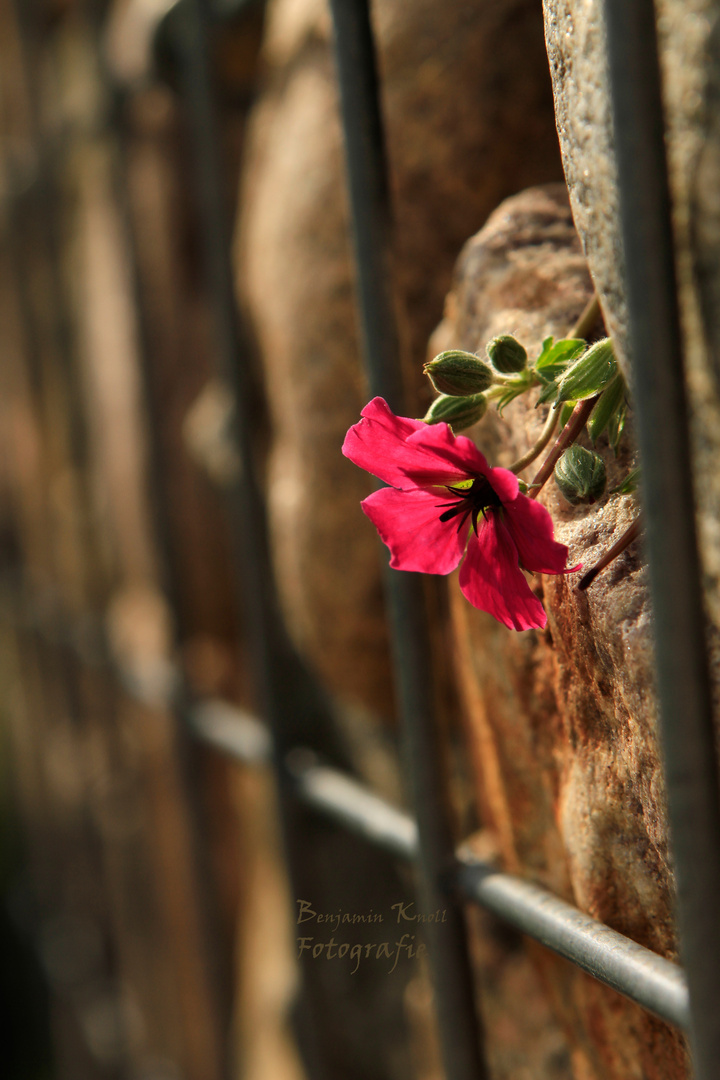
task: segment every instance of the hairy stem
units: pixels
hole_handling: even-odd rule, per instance
[[[536,499],[542,488],[553,472],[555,465],[564,451],[576,440],[586,423],[592,410],[600,395],[596,395],[577,404],[567,423],[529,488],[528,495]]]
[[[540,455],[552,436],[557,422],[558,410],[551,408],[543,429],[536,443],[520,458],[508,467],[511,472],[519,474]],[[597,293],[594,293],[570,332],[570,338],[584,338],[594,326],[601,314]]]
[[[511,472],[518,474],[537,458],[550,440],[554,432],[560,411],[551,407],[546,420],[545,424],[539,437],[535,444],[520,458],[508,467]]]
[[[601,314],[601,310],[597,293],[594,293],[582,312],[570,333],[570,338],[586,338],[589,332],[593,329]]]
[[[588,588],[598,574],[626,549],[633,540],[637,538],[641,528],[641,520],[639,516],[632,524],[591,569],[585,573],[578,584],[577,588],[582,591]]]

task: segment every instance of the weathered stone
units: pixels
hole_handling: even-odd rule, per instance
[[[392,712],[387,640],[383,619],[377,541],[372,526],[357,513],[358,502],[371,491],[371,480],[338,454],[344,435],[368,397],[359,364],[343,160],[327,9],[320,0],[278,0],[269,11],[267,45],[268,87],[256,111],[243,189],[243,212],[238,250],[241,288],[257,338],[270,402],[273,436],[268,482],[273,545],[283,604],[296,643],[329,688],[344,699],[384,716]],[[439,317],[456,252],[502,197],[526,185],[560,177],[539,11],[530,0],[472,4],[383,0],[375,6],[397,223],[395,267],[403,316],[403,341],[416,384],[428,334]],[[416,414],[424,412],[430,396],[426,388]]]
[[[622,246],[619,228],[618,185],[614,155],[611,114],[607,90],[607,66],[604,50],[604,24],[601,5],[588,0],[579,6],[567,0],[558,0],[545,6],[545,29],[555,97],[556,120],[566,178],[576,227],[581,238],[594,283],[602,300],[607,327],[624,359],[627,314],[624,291]],[[569,39],[576,45],[571,50],[565,46]]]
[[[716,630],[720,625],[720,487],[716,465],[720,451],[720,309],[720,261],[717,242],[720,214],[717,193],[720,188],[720,94],[718,90],[717,62],[719,5],[716,0],[659,0],[657,6],[660,53],[666,114],[668,157],[677,248],[677,266],[687,375],[701,547],[705,573],[705,599]],[[627,355],[627,324],[618,211],[617,171],[614,160],[601,3],[544,0],[545,30],[553,81],[558,132],[575,220],[611,333],[622,355]]]
[[[666,956],[675,956],[672,876],[668,858],[662,775],[656,740],[648,595],[639,545],[634,544],[579,595],[575,575],[544,577],[540,585],[548,613],[548,631],[515,634],[467,604],[453,581],[450,585],[459,679],[467,713],[469,747],[483,818],[493,827],[505,868],[542,883],[624,934]],[[512,331],[534,357],[546,335],[567,336],[592,290],[563,185],[526,191],[502,204],[462,252],[444,320],[430,344],[476,351],[497,333]],[[572,968],[536,948],[532,953],[543,972],[555,1015],[565,1030],[572,1061],[572,1076],[595,1080],[634,1077],[680,1078],[686,1076],[685,1049],[678,1034]],[[592,565],[638,514],[632,497],[604,495],[594,506],[570,507],[551,481],[540,497],[552,514],[558,538],[570,547],[570,564]],[[541,428],[545,412],[522,397],[507,407],[501,420],[491,412],[473,431],[480,446],[494,463],[507,464],[530,447]],[[632,443],[627,437],[617,460],[599,440],[608,472],[608,490],[616,486],[632,461]]]

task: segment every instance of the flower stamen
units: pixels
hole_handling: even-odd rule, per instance
[[[469,488],[447,485],[447,490],[458,498],[457,500],[436,505],[444,511],[440,516],[439,520],[443,523],[451,520],[458,515],[462,515],[457,531],[461,530],[469,516],[472,515],[472,522],[475,533],[478,534],[478,520],[480,513],[487,522],[487,510],[501,507],[502,503],[486,477],[476,477],[472,482]]]

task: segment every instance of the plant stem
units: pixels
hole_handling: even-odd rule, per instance
[[[529,497],[536,498],[544,485],[553,472],[555,465],[562,454],[578,437],[600,395],[596,395],[577,404],[567,423],[530,486],[528,493]]]
[[[511,472],[518,474],[530,464],[542,451],[550,440],[555,428],[560,411],[551,407],[541,434],[535,444],[520,458],[508,467]]]
[[[551,408],[543,429],[536,443],[520,458],[508,467],[511,472],[518,474],[537,458],[550,440],[557,422],[558,410]],[[594,293],[570,332],[570,338],[584,338],[594,326],[600,316],[601,312],[597,293]]]
[[[586,338],[589,332],[593,329],[601,314],[601,310],[597,293],[594,293],[588,302],[569,335],[572,338]]]
[[[493,385],[500,388],[505,388],[513,385],[518,386],[523,379],[523,372],[504,374],[493,370]]]
[[[632,524],[591,569],[584,574],[577,586],[578,590],[583,591],[592,583],[597,575],[628,547],[631,542],[638,536],[641,528],[641,520],[639,516]]]

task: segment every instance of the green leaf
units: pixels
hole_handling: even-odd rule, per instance
[[[585,347],[585,342],[581,339],[566,339],[553,343],[553,337],[544,339],[542,351],[532,369],[537,377],[543,385],[536,403],[536,407],[549,401],[555,401],[558,393],[559,380],[563,377],[567,369],[572,362]]]
[[[639,467],[636,467],[627,475],[620,485],[610,491],[610,495],[622,495],[629,494],[636,490],[638,485],[641,471]]]
[[[543,345],[541,353],[533,365],[537,370],[538,366],[542,367],[547,360],[547,357],[550,351],[553,346],[554,338],[551,336],[543,340]]]
[[[588,433],[594,444],[612,419],[624,405],[626,388],[623,375],[618,371],[613,380],[606,386],[593,410],[588,423]],[[614,437],[620,439],[616,429],[613,433]]]
[[[565,373],[558,388],[557,402],[573,399],[583,400],[598,394],[608,386],[616,376],[618,371],[611,340],[607,338],[593,344]]]
[[[619,451],[619,447],[624,429],[627,412],[627,403],[624,403],[622,407],[614,413],[610,420],[608,427],[608,433],[610,444],[617,458]]]
[[[550,401],[554,401],[557,395],[558,389],[558,385],[557,381],[553,380],[543,387],[541,390],[535,405],[536,409],[540,405]]]
[[[577,357],[587,345],[583,339],[564,339],[554,343],[553,337],[548,337],[543,342],[543,348],[534,365],[535,371],[547,373],[547,368],[559,364],[566,364]]]
[[[516,398],[520,396],[528,389],[528,384],[523,385],[509,386],[496,400],[496,407],[499,415],[501,415],[506,406]]]
[[[577,403],[574,401],[568,401],[563,403],[562,404],[560,410],[559,425],[558,432],[562,431],[570,417]]]

